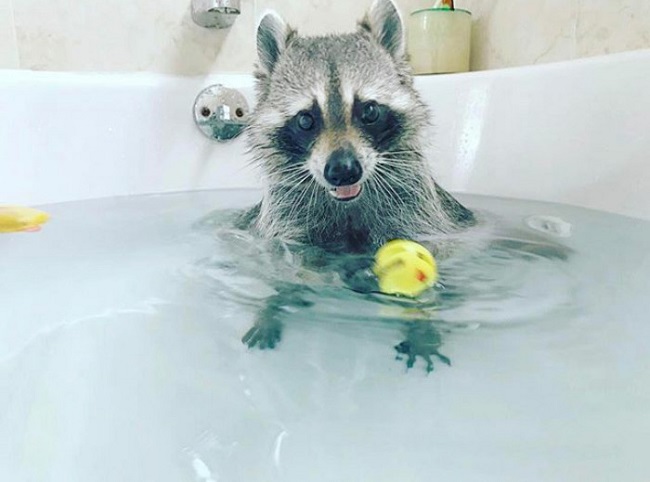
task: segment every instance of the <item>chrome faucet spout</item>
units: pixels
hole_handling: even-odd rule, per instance
[[[192,0],[191,10],[193,19],[196,24],[202,27],[209,28],[217,28],[221,29],[230,27],[235,21],[238,16],[241,12],[241,4],[240,0]]]

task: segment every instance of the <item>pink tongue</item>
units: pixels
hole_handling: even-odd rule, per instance
[[[336,197],[342,199],[346,199],[356,197],[359,193],[362,187],[358,184],[346,186],[337,187],[335,190]]]

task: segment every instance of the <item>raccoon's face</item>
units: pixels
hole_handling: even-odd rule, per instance
[[[364,187],[372,180],[390,183],[391,172],[399,168],[400,157],[419,149],[427,117],[426,109],[415,93],[405,58],[404,30],[399,14],[390,0],[377,0],[356,33],[312,38],[300,37],[275,15],[267,15],[262,21],[258,30],[258,103],[254,120],[249,131],[254,152],[260,160],[269,184],[297,188],[314,182],[331,195],[332,202],[349,202],[364,196]]]

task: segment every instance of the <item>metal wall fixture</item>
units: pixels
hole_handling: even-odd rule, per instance
[[[250,107],[242,93],[234,89],[217,84],[208,87],[199,93],[194,103],[194,116],[195,122],[203,134],[212,139],[220,142],[224,142],[238,137],[248,124],[250,116]]]
[[[192,18],[196,24],[202,27],[223,29],[232,26],[235,21],[241,12],[241,5],[240,0],[192,0],[191,9]]]

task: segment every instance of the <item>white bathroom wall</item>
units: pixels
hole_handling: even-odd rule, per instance
[[[372,0],[242,0],[242,14],[230,30],[222,31],[207,30],[193,25],[189,13],[190,0],[0,0],[0,68],[19,68],[35,70],[110,71],[149,71],[188,75],[198,75],[213,72],[250,72],[254,61],[254,30],[256,18],[266,9],[275,8],[303,32],[319,33],[352,29]],[[650,47],[650,0],[457,0],[457,6],[471,10],[474,16],[473,70],[481,70],[549,62]],[[396,0],[404,14],[429,5],[435,0]]]

